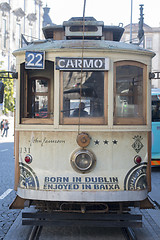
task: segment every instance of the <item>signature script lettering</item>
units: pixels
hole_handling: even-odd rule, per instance
[[[30,141],[29,139],[30,146],[32,146],[34,144],[40,144],[42,147],[46,144],[64,144],[65,142],[65,140],[57,139],[48,139],[45,137],[42,139],[41,139],[37,137],[32,137]]]

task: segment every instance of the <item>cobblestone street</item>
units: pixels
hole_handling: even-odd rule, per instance
[[[9,230],[12,225],[20,212],[20,210],[11,210],[10,211],[9,206],[13,200],[15,196],[15,194],[14,189],[9,195],[2,200],[0,198],[0,240],[3,240],[6,234]]]

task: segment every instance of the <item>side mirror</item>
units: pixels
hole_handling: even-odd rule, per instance
[[[0,82],[0,103],[3,103],[4,90],[4,86],[3,82]]]

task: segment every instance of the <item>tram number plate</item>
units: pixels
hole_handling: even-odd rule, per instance
[[[44,69],[45,65],[44,67],[45,63],[44,65],[45,59],[45,52],[43,51],[26,51],[25,58],[25,68],[28,69]]]

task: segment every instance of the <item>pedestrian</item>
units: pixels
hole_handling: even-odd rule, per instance
[[[3,130],[3,125],[4,119],[1,121],[1,135]]]
[[[4,128],[3,132],[2,137],[4,136],[5,133],[5,137],[7,137],[9,126],[8,127],[9,124],[7,120],[4,120],[3,125],[3,130]]]

